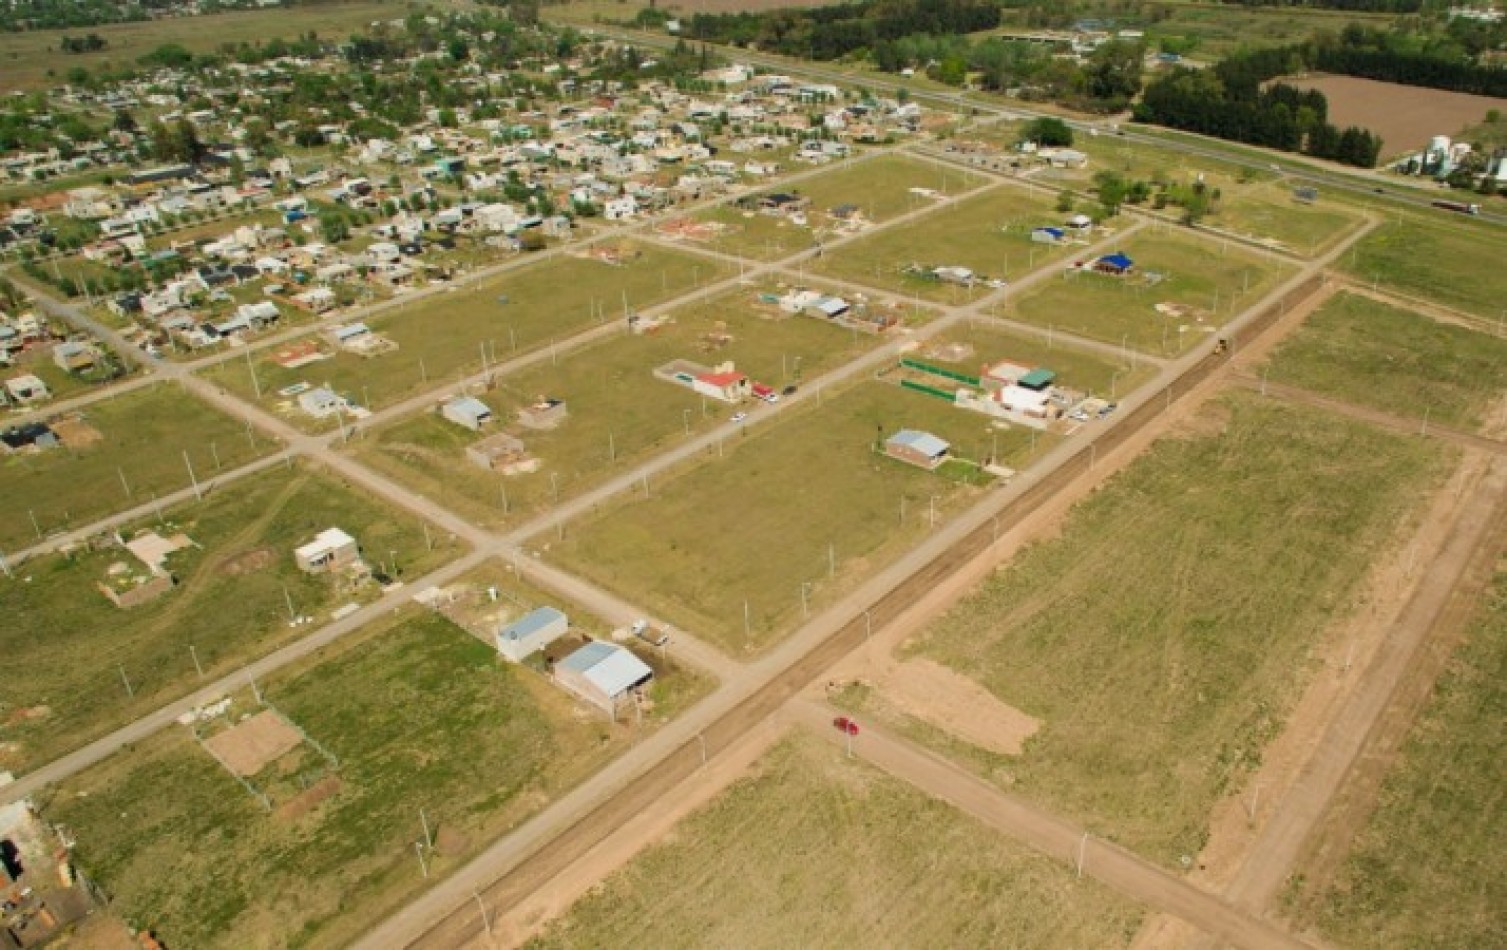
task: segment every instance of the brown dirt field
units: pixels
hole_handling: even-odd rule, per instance
[[[275,562],[277,555],[276,551],[269,547],[263,547],[241,553],[233,556],[224,561],[218,570],[223,574],[229,576],[238,576],[251,573],[266,568]]]
[[[1020,755],[1024,744],[1040,727],[1041,721],[1006,704],[972,680],[928,659],[917,657],[898,663],[887,656],[873,682],[880,694],[902,712],[926,722],[977,746],[1006,755]]]
[[[302,740],[296,729],[273,710],[266,710],[206,740],[205,745],[230,769],[242,776],[254,775],[267,765],[299,745]]]
[[[329,775],[279,806],[274,814],[278,819],[289,821],[297,820],[311,811],[320,803],[336,794],[343,785],[339,776]]]
[[[71,448],[84,448],[102,441],[103,436],[96,428],[79,419],[72,418],[59,420],[49,424],[52,429],[63,443]]]
[[[1281,80],[1299,88],[1320,90],[1329,100],[1329,121],[1339,126],[1357,125],[1381,135],[1383,140],[1382,156],[1388,157],[1423,148],[1434,135],[1454,135],[1465,128],[1483,121],[1488,110],[1507,108],[1507,100],[1343,76],[1321,76],[1313,78]]]

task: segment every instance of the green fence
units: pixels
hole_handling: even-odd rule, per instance
[[[930,386],[908,380],[901,380],[900,384],[902,388],[906,388],[944,399],[950,402],[955,402],[955,394]]]
[[[934,366],[910,358],[902,358],[899,363],[904,367],[949,379],[973,386],[980,386],[980,378]]]

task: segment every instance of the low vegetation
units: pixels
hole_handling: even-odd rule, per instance
[[[1340,260],[1341,266],[1358,280],[1426,301],[1496,321],[1503,316],[1503,301],[1507,299],[1507,269],[1501,268],[1499,248],[1478,227],[1469,222],[1439,219],[1431,221],[1408,213],[1390,218]]]

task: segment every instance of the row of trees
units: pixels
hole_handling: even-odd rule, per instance
[[[1507,97],[1507,68],[1481,64],[1470,53],[1448,38],[1401,31],[1381,31],[1350,25],[1336,39],[1323,38],[1305,46],[1302,51],[1305,62],[1313,69],[1360,77],[1497,97]]]
[[[863,2],[805,9],[781,9],[761,13],[697,14],[691,17],[683,32],[697,40],[742,46],[754,45],[781,54],[824,60],[837,59],[861,50],[870,50],[878,43],[920,34],[944,36],[976,32],[999,26],[1000,6],[987,0],[863,0]]]

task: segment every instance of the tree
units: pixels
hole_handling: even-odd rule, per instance
[[[1073,131],[1063,120],[1053,117],[1042,117],[1029,122],[1021,129],[1021,142],[1033,142],[1039,146],[1054,147],[1067,147],[1073,144]]]

